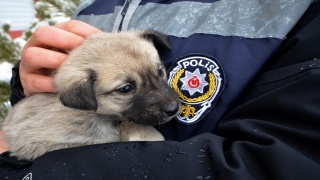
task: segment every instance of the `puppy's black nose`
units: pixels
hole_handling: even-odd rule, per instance
[[[169,116],[175,115],[179,110],[179,106],[180,107],[178,102],[177,101],[173,101],[165,105],[164,110],[165,113]]]

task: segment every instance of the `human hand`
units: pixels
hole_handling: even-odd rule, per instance
[[[22,51],[22,55],[19,70],[21,83],[24,89],[24,95],[29,96],[34,94],[38,92],[55,92],[56,90],[53,84],[53,79],[50,75],[53,70],[59,68],[62,63],[66,60],[68,56],[67,52],[71,50],[81,44],[86,37],[91,34],[99,32],[100,30],[94,27],[83,22],[74,20],[70,20],[53,26],[47,26],[38,28],[31,37],[24,47]]]
[[[4,131],[0,130],[0,154],[4,152],[9,150],[8,146],[7,145],[3,139],[3,132]]]

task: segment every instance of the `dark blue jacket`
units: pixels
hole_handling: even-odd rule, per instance
[[[320,143],[320,92],[319,88],[320,80],[320,12],[320,1],[314,1],[302,18],[289,33],[286,39],[278,38],[248,38],[233,36],[211,35],[203,33],[196,33],[187,38],[179,38],[171,35],[173,51],[181,55],[162,54],[163,59],[172,57],[172,62],[167,62],[168,72],[175,72],[172,79],[179,77],[178,83],[172,83],[173,87],[178,86],[188,100],[193,92],[195,96],[201,92],[188,90],[187,86],[194,87],[203,78],[202,74],[206,74],[205,80],[208,84],[203,89],[203,94],[209,91],[206,88],[218,75],[211,71],[215,67],[219,67],[220,78],[223,85],[212,104],[214,113],[229,111],[216,126],[210,124],[207,131],[211,131],[216,127],[215,134],[209,133],[201,134],[183,141],[143,142],[112,143],[57,150],[43,155],[31,162],[22,161],[8,156],[7,152],[0,156],[0,179],[21,179],[25,180],[48,179],[122,179],[214,179],[233,180],[306,179],[315,180],[320,178]],[[181,123],[177,121],[163,128],[165,132],[171,128],[175,131],[166,137],[183,136],[191,136],[192,133],[196,134],[210,122],[220,121],[213,113],[188,125]],[[274,21],[280,20],[276,13],[276,8],[285,9],[285,4],[272,5],[272,1],[267,0],[263,1],[254,1],[261,5],[260,9],[250,8],[250,12],[268,10],[261,16],[251,17],[257,20],[262,17],[274,17],[272,21],[262,21],[266,27]],[[218,15],[222,16],[231,13],[240,21],[247,16],[241,17],[239,11],[228,11],[228,7],[224,7],[226,11],[219,11]],[[241,104],[232,109],[241,100],[230,92],[241,94],[244,90],[245,94]],[[299,3],[294,6],[303,4],[307,1],[295,0],[282,0],[277,2]],[[198,36],[205,43],[199,44],[192,43],[192,36]],[[249,7],[253,1],[235,0],[229,1],[235,3],[243,2]],[[96,1],[92,6],[109,9]],[[194,79],[184,80],[191,74],[199,75]],[[226,110],[223,104],[229,105],[231,101],[235,103]],[[168,7],[161,10],[154,18],[159,17]],[[258,72],[262,69],[262,74],[253,78],[253,74]],[[249,82],[255,79],[251,86],[247,87],[245,80]],[[256,65],[264,63],[271,65],[263,67]],[[234,26],[234,30],[243,28],[241,26]],[[213,38],[209,45],[206,38]],[[188,107],[192,115],[191,102]],[[282,40],[283,42],[279,49],[275,52]],[[292,10],[290,14],[298,12],[301,8],[296,11]],[[222,0],[215,3],[227,2]],[[212,6],[212,13],[216,11]],[[271,25],[272,29],[277,26]],[[208,49],[213,50],[211,54]],[[189,69],[188,64],[193,68]],[[84,13],[85,9],[79,13]]]
[[[257,75],[275,54],[286,35],[297,22],[313,0],[308,0],[301,3],[301,0],[289,1],[266,1],[246,0],[246,2],[235,0],[220,1],[216,0],[198,0],[190,1],[168,0],[108,0],[108,4],[103,0],[89,1],[83,4],[72,18],[86,22],[104,31],[111,32],[145,29],[151,29],[161,32],[170,36],[171,46],[171,52],[164,51],[159,53],[167,69],[170,86],[178,93],[183,105],[180,115],[174,120],[157,128],[164,134],[166,140],[183,140],[205,132],[213,133],[219,121],[229,112],[243,100],[243,94]]]

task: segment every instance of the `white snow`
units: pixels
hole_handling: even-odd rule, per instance
[[[26,43],[26,42],[23,38],[19,37],[17,39],[16,37],[13,41],[18,44],[19,44],[19,45],[21,48],[22,49]]]
[[[3,62],[1,63],[0,64],[0,81],[3,81],[9,83],[12,75],[12,73],[11,69],[12,69],[14,65],[7,62]]]
[[[9,20],[4,20],[3,26],[4,25],[10,25],[11,27],[11,21]]]

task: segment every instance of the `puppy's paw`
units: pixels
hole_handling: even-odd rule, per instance
[[[163,135],[152,126],[137,124],[133,122],[129,121],[125,121],[121,123],[120,128],[121,141],[123,142],[126,141],[163,141],[164,139]]]

